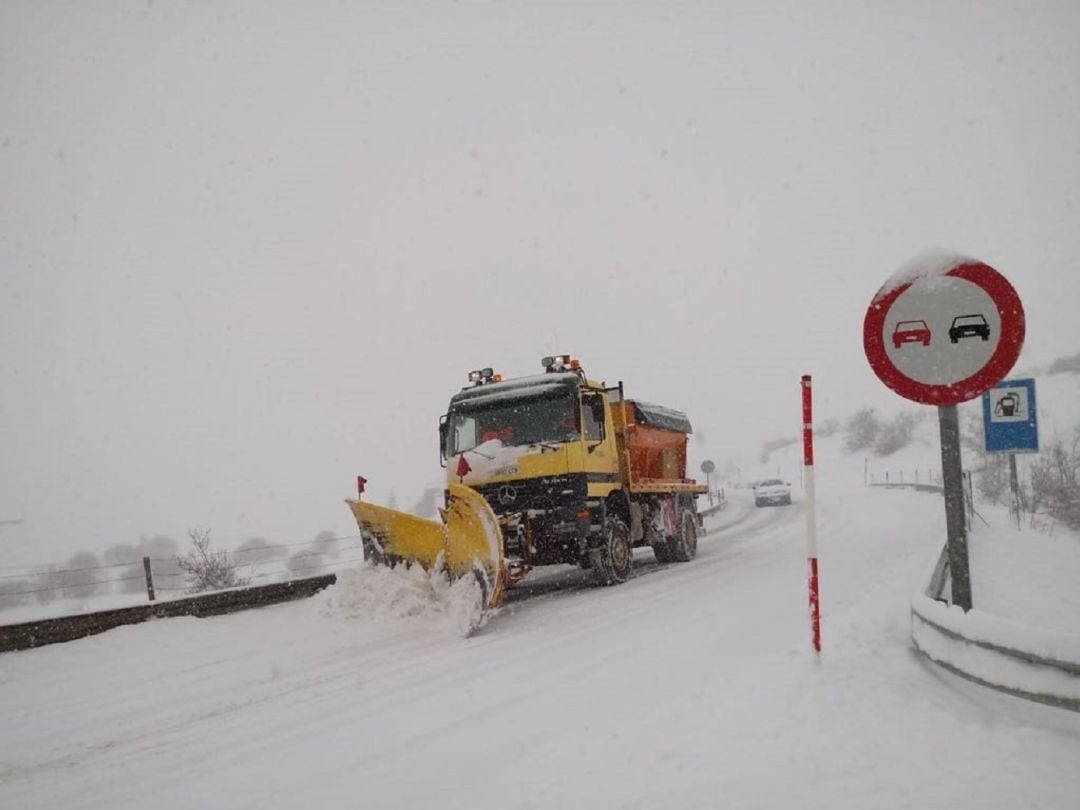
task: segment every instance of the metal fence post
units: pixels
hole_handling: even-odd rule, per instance
[[[147,592],[149,601],[155,601],[155,596],[150,559],[148,556],[143,556],[143,563]]]

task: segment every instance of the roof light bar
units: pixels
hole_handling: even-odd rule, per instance
[[[493,367],[486,367],[486,368],[470,371],[468,374],[468,381],[477,385],[494,382],[501,382],[502,376],[494,373]]]
[[[580,361],[568,354],[542,357],[542,364],[546,371],[550,373],[555,372],[561,372],[570,370],[577,371],[581,369]]]

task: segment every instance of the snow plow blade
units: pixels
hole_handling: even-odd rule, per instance
[[[502,536],[498,520],[483,497],[471,487],[450,483],[447,509],[442,513],[445,523],[438,523],[385,507],[357,500],[347,500],[360,528],[365,558],[384,564],[393,565],[398,562],[417,563],[428,570],[442,566],[452,581],[468,575],[475,576],[482,589],[481,612],[500,603],[505,579],[502,551]]]
[[[377,562],[391,565],[402,561],[421,564],[425,569],[433,569],[444,550],[444,528],[442,524],[392,509],[362,501],[348,500],[349,505],[357,521],[361,535],[365,559],[372,559]]]
[[[484,592],[485,609],[500,604],[505,578],[502,549],[503,539],[498,520],[483,496],[470,487],[451,483],[449,487],[449,502],[444,514],[446,543],[445,563],[450,577],[455,578],[472,573],[479,580]]]

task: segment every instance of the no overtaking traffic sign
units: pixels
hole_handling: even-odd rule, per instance
[[[1020,299],[1012,285],[999,272],[979,261],[957,257],[940,257],[915,263],[889,280],[876,294],[864,318],[864,351],[877,376],[891,389],[905,398],[925,404],[950,405],[976,398],[1006,376],[1018,358],[1025,334],[1025,317]]]

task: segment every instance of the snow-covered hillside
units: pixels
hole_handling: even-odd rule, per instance
[[[755,510],[745,490],[731,490],[729,507],[712,518],[693,564],[659,566],[648,551],[639,552],[637,577],[616,588],[594,588],[577,569],[558,568],[525,582],[480,634],[464,640],[422,580],[363,569],[312,600],[218,618],[165,620],[121,629],[76,642],[0,656],[0,807],[114,808],[142,806],[150,796],[155,808],[345,806],[380,808],[786,807],[965,808],[1070,807],[1080,793],[1080,715],[1008,697],[947,674],[911,649],[910,595],[924,586],[944,536],[944,513],[939,496],[863,486],[863,459],[842,452],[838,437],[820,443],[818,486],[824,649],[819,659],[810,651],[800,493],[794,468],[795,505]]]

